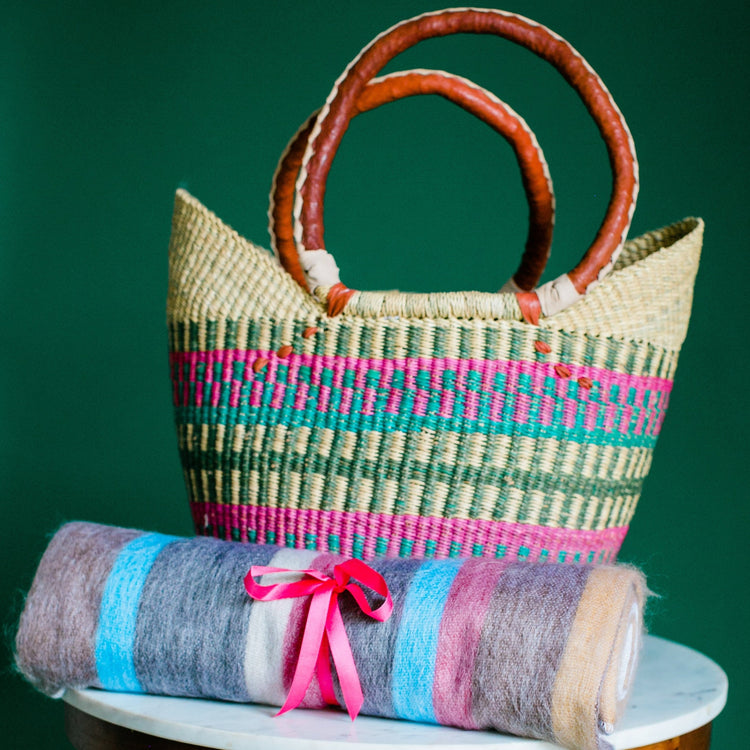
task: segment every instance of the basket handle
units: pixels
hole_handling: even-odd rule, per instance
[[[541,315],[551,315],[567,307],[610,271],[623,245],[631,222],[638,190],[638,169],[632,137],[623,117],[602,81],[576,50],[558,35],[541,25],[515,14],[491,9],[449,9],[419,16],[399,23],[376,38],[350,64],[336,83],[311,132],[298,179],[295,209],[295,239],[299,253],[316,253],[305,265],[320,266],[324,282],[319,286],[328,287],[329,312],[334,307],[343,309],[351,294],[332,271],[336,268],[324,246],[322,209],[327,177],[337,148],[356,109],[356,103],[363,88],[387,63],[403,51],[425,39],[459,33],[494,34],[524,46],[552,64],[576,91],[595,121],[606,146],[613,175],[612,191],[604,219],[590,247],[572,270],[532,292],[518,292],[517,297],[524,319],[537,324]],[[331,304],[345,297],[343,304]]]
[[[355,115],[403,98],[420,94],[433,94],[441,96],[472,113],[507,139],[516,154],[529,207],[529,221],[525,250],[518,268],[502,289],[509,291],[530,291],[537,285],[549,257],[554,221],[554,194],[547,164],[537,140],[525,121],[507,105],[492,94],[469,80],[441,71],[413,70],[395,73],[374,79],[364,87],[357,101]],[[296,181],[310,134],[315,123],[317,111],[303,125],[291,140],[282,156],[273,178],[268,215],[272,248],[283,266],[303,288],[309,289],[294,240],[293,213]]]

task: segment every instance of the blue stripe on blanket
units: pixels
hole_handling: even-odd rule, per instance
[[[437,724],[433,704],[433,686],[438,639],[443,612],[451,587],[464,559],[450,560],[433,560],[423,563],[415,574],[407,593],[394,655],[392,684],[394,712],[400,718]]]
[[[132,692],[144,692],[136,676],[133,654],[138,608],[143,587],[149,572],[162,549],[179,537],[153,533],[138,537],[126,545],[120,552],[108,577],[103,594],[96,638],[95,659],[98,678],[104,689]]]

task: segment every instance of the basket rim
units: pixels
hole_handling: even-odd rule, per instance
[[[485,322],[503,322],[513,325],[527,326],[514,293],[508,292],[455,291],[449,292],[365,291],[357,290],[339,317],[342,321],[348,319],[393,319],[435,321],[455,320]],[[637,269],[640,273],[644,266],[667,252],[676,253],[704,231],[704,221],[701,217],[689,216],[678,221],[644,233],[626,241],[616,267],[601,283],[595,286],[568,309],[540,321],[541,328],[567,330],[569,326],[561,321],[571,312],[604,289],[626,279]],[[227,233],[245,250],[255,253],[260,252],[288,283],[286,292],[299,297],[304,307],[313,309],[322,317],[327,317],[326,306],[329,288],[319,287],[313,295],[299,287],[270,251],[240,234],[185,189],[181,188],[176,191],[176,201],[203,215],[216,229]]]

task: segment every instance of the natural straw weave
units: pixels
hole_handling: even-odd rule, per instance
[[[686,333],[703,232],[703,222],[691,218],[627,243],[612,274],[568,309],[533,326],[523,321],[513,294],[386,294],[357,292],[339,317],[328,317],[324,305],[300,288],[268,252],[243,239],[182,189],[176,197],[171,244],[168,307],[174,399],[180,452],[197,531],[222,538],[338,552],[367,558],[383,554],[407,556],[490,556],[563,561],[613,560],[630,523],[663,421],[680,348]]]

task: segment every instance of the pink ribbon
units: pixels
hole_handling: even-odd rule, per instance
[[[298,706],[303,699],[316,671],[324,700],[329,704],[337,705],[330,664],[330,656],[336,668],[346,708],[352,720],[358,715],[363,702],[363,695],[355,663],[338,604],[338,596],[346,590],[351,594],[363,612],[377,621],[383,622],[391,615],[393,604],[386,582],[380,574],[358,559],[351,559],[334,567],[332,578],[316,570],[293,571],[281,568],[253,565],[244,580],[246,590],[250,596],[259,601],[266,601],[307,596],[312,596],[304,629],[302,642],[294,675],[286,700],[278,715]],[[264,586],[257,583],[255,577],[271,573],[294,573],[303,575],[301,580]],[[372,609],[362,588],[351,579],[355,579],[386,599],[381,605]]]

